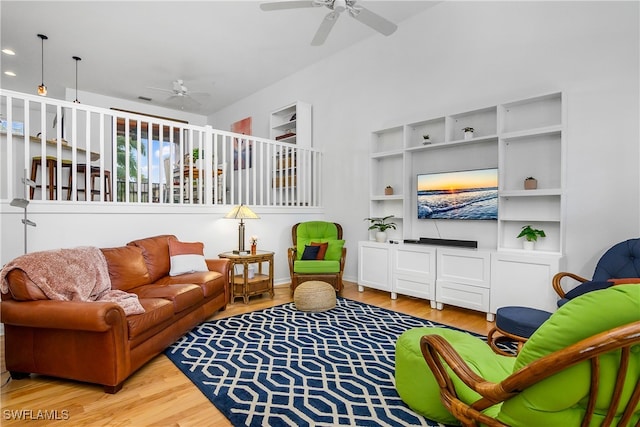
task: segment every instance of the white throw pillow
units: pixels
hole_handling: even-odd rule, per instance
[[[171,264],[169,275],[172,276],[201,271],[208,271],[208,269],[203,252],[204,244],[200,242],[182,242],[172,239],[169,242],[170,266]]]

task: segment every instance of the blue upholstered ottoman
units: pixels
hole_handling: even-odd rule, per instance
[[[500,307],[496,313],[496,322],[495,327],[488,333],[488,343],[495,352],[507,356],[512,356],[512,354],[506,352],[499,348],[496,344],[502,341],[514,341],[518,343],[518,351],[528,339],[551,315],[551,313],[541,310],[529,307],[515,306]]]

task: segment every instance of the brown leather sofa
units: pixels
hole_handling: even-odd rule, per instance
[[[7,276],[10,293],[2,295],[1,312],[5,333],[5,354],[6,366],[15,380],[35,373],[104,385],[105,392],[116,393],[130,375],[184,334],[219,310],[224,310],[229,299],[228,278],[228,259],[205,260],[210,271],[190,273],[169,277],[170,263],[168,241],[176,236],[164,235],[133,241],[122,247],[101,249],[107,261],[112,288],[137,294],[145,312],[141,314],[126,316],[120,306],[112,302],[88,302],[41,299],[42,295],[21,269],[12,270]]]

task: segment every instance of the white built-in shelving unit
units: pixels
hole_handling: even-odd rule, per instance
[[[305,188],[309,184],[302,182],[304,175],[297,174],[297,168],[309,160],[300,158],[295,147],[303,147],[308,148],[312,147],[312,105],[304,102],[298,101],[271,112],[270,118],[270,139],[283,143],[280,149],[274,154],[274,160],[272,186],[274,199],[291,204],[304,204],[311,195],[310,192],[295,191],[299,188]]]
[[[554,296],[546,290],[551,288],[550,277],[562,267],[564,248],[564,185],[566,101],[563,92],[555,92],[387,128],[372,132],[370,155],[370,217],[394,216],[402,239],[418,239],[420,235],[423,226],[416,214],[416,177],[418,173],[491,168],[498,168],[499,183],[498,196],[498,218],[493,225],[476,223],[491,234],[495,244],[475,249],[435,247],[443,253],[436,257],[436,271],[443,268],[442,260],[449,259],[448,266],[457,264],[450,261],[457,254],[474,260],[467,265],[479,268],[477,272],[467,270],[452,274],[449,267],[446,277],[438,273],[429,276],[430,283],[424,282],[425,289],[435,289],[434,299],[439,309],[445,302],[485,311],[491,316],[499,306],[520,304],[550,310],[555,308]],[[516,237],[524,225],[544,230],[548,237],[538,240],[535,251],[523,250],[522,239]],[[381,244],[365,241],[361,243],[359,272],[365,273],[368,268],[374,268],[367,258],[367,247]],[[534,176],[538,182],[538,189],[524,190],[524,178]],[[465,138],[464,127],[474,127],[473,138]],[[476,292],[465,292],[476,286],[478,298],[471,303],[467,300]],[[398,290],[393,287],[393,270],[389,270],[392,297]],[[400,244],[388,253],[390,257],[398,255]],[[534,275],[520,280],[519,270]],[[393,195],[385,195],[385,186],[393,186]],[[480,286],[476,278],[479,273],[485,279]],[[423,137],[427,133],[431,139],[424,144]],[[456,292],[451,291],[456,285],[456,275],[459,288]],[[465,269],[465,262],[459,262],[459,268]],[[527,288],[518,286],[521,281],[527,284]],[[469,258],[470,250],[477,255]],[[456,293],[461,298],[456,304]],[[435,257],[431,254],[424,259]]]

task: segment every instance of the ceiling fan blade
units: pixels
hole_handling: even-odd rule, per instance
[[[169,89],[164,88],[150,87],[145,87],[148,89],[160,91],[170,93],[174,93],[174,91]]]
[[[167,98],[166,102],[175,104],[177,103],[183,106],[201,106],[202,104],[189,95],[174,95]]]
[[[337,21],[339,17],[341,12],[345,10],[343,7],[336,7],[335,9],[326,15],[324,19],[321,23],[311,43],[312,46],[319,46],[323,44],[326,40],[333,27]]]
[[[373,12],[361,6],[354,6],[348,10],[351,16],[362,23],[381,33],[387,37],[396,31],[397,25]]]
[[[260,4],[260,8],[264,11],[268,11],[290,9],[316,7],[319,5],[312,0],[307,0],[305,1],[292,1],[272,2],[264,3]]]
[[[193,92],[189,91],[187,95],[187,96],[194,97],[194,96],[201,97],[210,97],[211,95],[210,93],[206,92]]]

